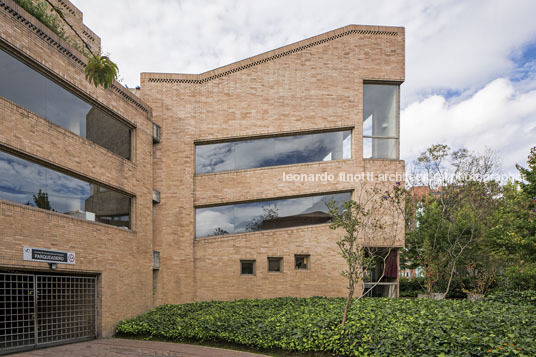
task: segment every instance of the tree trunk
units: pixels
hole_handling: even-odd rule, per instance
[[[452,267],[450,275],[447,286],[445,293],[444,292],[445,298],[448,293],[450,288],[451,282],[453,278],[454,270],[455,272],[456,261],[454,261]]]
[[[355,288],[354,282],[353,282],[350,277],[350,287],[349,292],[346,303],[345,307],[341,324],[341,326],[344,326],[347,319],[348,311],[351,304]]]

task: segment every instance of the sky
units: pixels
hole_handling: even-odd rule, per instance
[[[130,87],[139,86],[139,74],[143,72],[200,73],[350,24],[400,26],[406,28],[406,80],[401,89],[401,158],[410,164],[424,149],[439,142],[455,148],[465,147],[476,151],[493,150],[501,160],[503,173],[516,173],[515,164],[525,165],[531,147],[536,145],[536,20],[536,1],[532,0],[345,0],[284,0],[154,0],[150,2],[143,0],[71,0],[84,14],[84,22],[101,37],[103,48],[119,66],[121,82]]]

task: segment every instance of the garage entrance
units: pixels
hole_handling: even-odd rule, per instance
[[[0,355],[47,346],[96,338],[96,277],[57,275],[38,273],[14,273],[0,272]]]

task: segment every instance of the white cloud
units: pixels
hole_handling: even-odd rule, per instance
[[[441,141],[469,146],[485,145],[495,150],[503,159],[507,171],[512,169],[511,163],[525,161],[530,145],[534,145],[534,132],[528,133],[531,128],[529,114],[535,114],[530,103],[536,83],[535,60],[522,58],[523,47],[536,42],[536,0],[413,0],[331,0],[297,0],[293,1],[231,0],[162,0],[149,2],[141,0],[94,0],[90,1],[72,0],[84,13],[84,22],[102,37],[104,48],[118,64],[125,83],[132,87],[139,84],[139,72],[199,73],[349,24],[393,25],[406,27],[406,81],[402,87],[402,108],[406,108],[402,123],[403,158],[407,159],[427,145]],[[515,78],[524,74],[523,80],[513,85],[503,78]],[[457,98],[437,96],[445,93],[457,93]]]
[[[410,161],[426,148],[435,143],[446,143],[455,148],[463,146],[473,150],[481,151],[486,148],[490,148],[501,155],[505,172],[513,172],[515,162],[523,164],[530,150],[530,146],[536,143],[536,90],[529,91],[524,93],[516,90],[511,81],[505,78],[500,78],[491,82],[472,96],[461,102],[451,105],[444,97],[435,95],[409,105],[401,114],[401,153],[403,158]]]

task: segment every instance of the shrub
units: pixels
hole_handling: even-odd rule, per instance
[[[410,280],[406,278],[401,277],[399,282],[400,286],[400,297],[417,297],[417,295],[426,293],[424,278],[414,278]],[[451,284],[447,298],[466,298],[467,294],[463,291],[473,288],[474,282],[469,278],[454,277],[451,282]],[[443,292],[446,290],[447,280],[442,282],[438,282],[437,291],[433,292]]]
[[[516,291],[510,291],[499,291],[491,293],[484,298],[488,301],[491,301],[504,303],[518,305],[532,305],[536,306],[536,290]]]
[[[478,356],[493,352],[504,355],[536,356],[536,310],[533,306],[508,304],[491,300],[476,302],[461,300],[401,299],[362,299],[353,303],[345,327],[339,326],[344,306],[343,298],[310,298],[281,298],[261,300],[239,300],[231,302],[201,302],[179,305],[162,305],[139,317],[120,322],[116,329],[118,335],[162,338],[177,341],[193,340],[226,342],[244,345],[260,349],[280,349],[302,353],[319,352],[349,356],[452,356],[465,355]]]
[[[506,269],[504,276],[504,282],[507,288],[521,291],[526,290],[536,290],[536,263],[520,263],[519,265],[513,266]]]
[[[56,34],[61,38],[65,40],[67,39],[65,32],[61,24],[61,20],[59,16],[49,10],[46,1],[37,1],[35,2],[31,0],[13,0],[16,4],[23,8]]]
[[[415,278],[411,279],[411,280],[407,278],[401,277],[399,281],[399,293],[400,297],[416,297],[420,294],[425,294],[424,282],[424,278]]]

